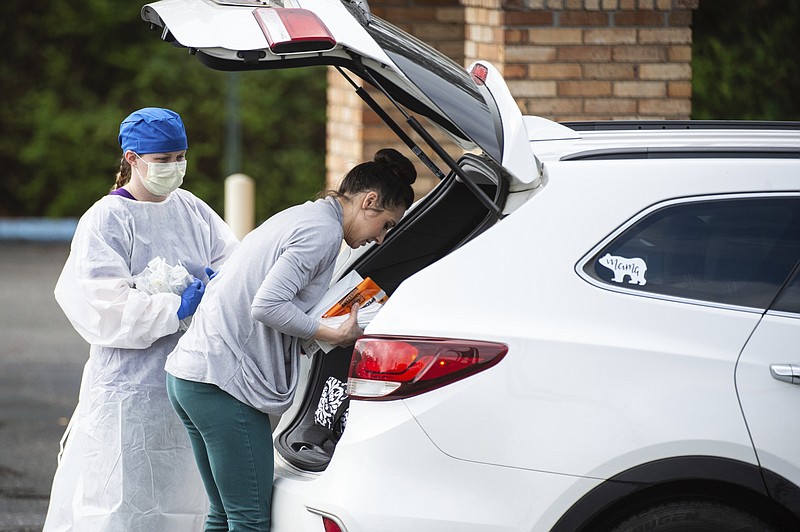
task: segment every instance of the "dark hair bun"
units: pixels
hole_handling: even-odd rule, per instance
[[[416,169],[411,161],[396,150],[392,148],[384,148],[377,151],[374,156],[374,162],[386,165],[407,185],[413,185],[416,180],[417,173]]]
[[[408,209],[413,203],[415,194],[412,185],[416,179],[416,170],[412,162],[395,149],[385,148],[377,151],[372,161],[360,163],[351,169],[344,177],[336,193],[340,197],[353,197],[357,194],[367,191],[375,191],[378,195],[378,209],[402,207]]]

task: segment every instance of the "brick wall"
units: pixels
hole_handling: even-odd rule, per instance
[[[687,119],[691,111],[691,15],[700,0],[373,0],[370,4],[374,13],[432,45],[456,61],[467,66],[477,59],[489,60],[501,71],[523,112],[556,120],[661,119]],[[398,142],[357,99],[338,75],[329,76],[328,103],[328,180],[334,184],[353,164],[370,158],[377,148]],[[418,192],[423,195],[434,182],[422,168]]]
[[[463,0],[468,31],[465,53],[467,63],[479,59],[489,59],[500,69],[524,113],[542,116],[557,120],[593,120],[645,118],[660,119],[686,119],[691,113],[691,12],[697,5],[697,0]]]

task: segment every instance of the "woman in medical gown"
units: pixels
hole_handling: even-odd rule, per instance
[[[91,344],[89,359],[84,368],[76,410],[70,422],[54,480],[44,531],[188,532],[202,529],[208,503],[187,436],[166,397],[164,364],[200,300],[209,279],[231,253],[238,242],[224,221],[204,202],[180,187],[185,170],[186,134],[180,116],[166,109],[147,108],[134,112],[121,123],[119,141],[124,155],[113,191],[95,203],[80,219],[68,258],[55,289],[55,298],[77,331]],[[135,277],[143,273],[153,260],[175,272],[182,266],[195,281],[188,288],[159,292],[137,288]]]

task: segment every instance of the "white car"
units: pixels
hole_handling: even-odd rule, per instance
[[[330,0],[165,0],[144,6],[141,16],[160,30],[164,39],[188,48],[208,67],[232,70],[256,70],[324,64],[334,65],[355,84],[376,85],[402,110],[429,146],[417,147],[397,124],[392,126],[415,153],[438,153],[449,167],[428,166],[442,181],[413,207],[382,244],[341,258],[336,279],[353,270],[374,280],[391,296],[354,348],[316,354],[306,366],[305,384],[275,433],[276,465],[272,530],[276,532],[663,531],[800,530],[800,274],[800,123],[620,122],[562,124],[522,115],[499,72],[485,61],[464,69],[424,44],[370,13],[365,3]],[[427,131],[432,127],[448,133],[465,151],[453,161]]]

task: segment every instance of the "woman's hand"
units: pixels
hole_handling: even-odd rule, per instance
[[[358,338],[363,335],[363,331],[358,324],[357,318],[359,306],[358,304],[354,304],[348,317],[338,328],[332,328],[325,325],[321,324],[313,337],[316,340],[320,340],[338,346],[346,346],[353,345]]]

